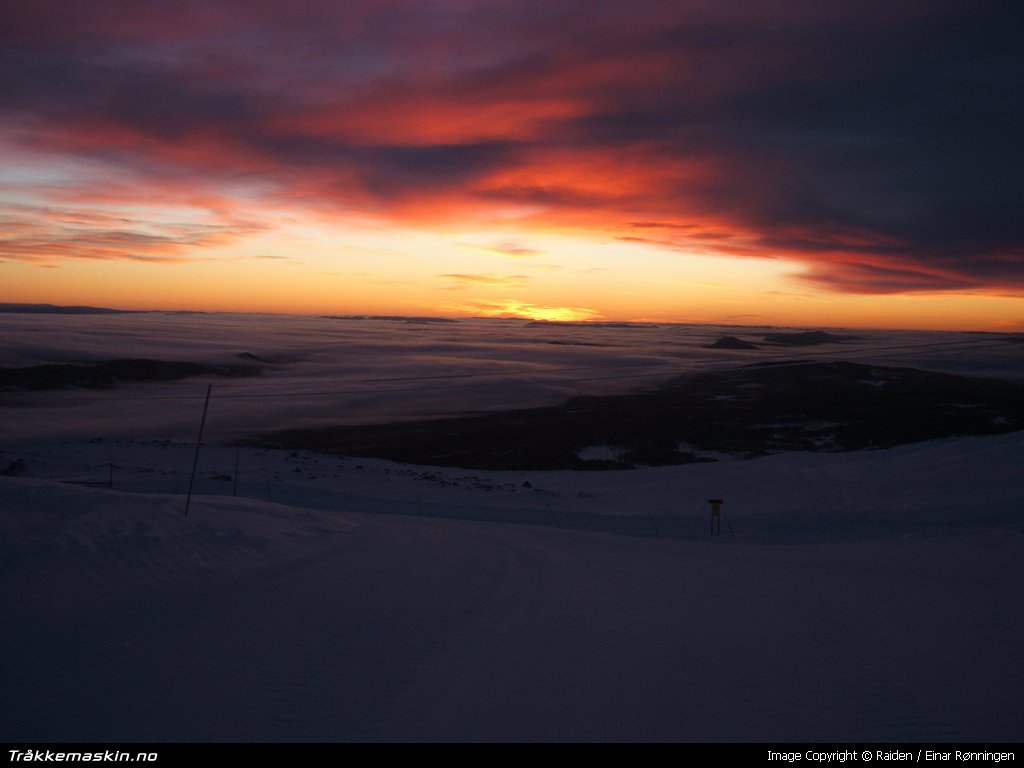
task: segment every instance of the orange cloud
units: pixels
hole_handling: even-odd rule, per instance
[[[440,276],[453,282],[458,287],[469,285],[508,288],[520,288],[530,279],[523,275],[466,274],[451,273]]]
[[[508,241],[489,245],[479,245],[468,243],[461,244],[462,247],[471,250],[492,255],[502,256],[516,259],[541,255],[542,251],[532,248],[520,245],[514,242]]]
[[[139,201],[129,209],[122,199],[122,210],[22,205],[12,207],[18,217],[0,230],[0,256],[12,261],[45,262],[62,259],[119,260],[172,263],[204,259],[204,251],[216,246],[224,245],[263,229],[259,225],[241,221],[232,216],[221,216],[214,212],[191,209],[170,212],[166,209],[148,209]],[[191,220],[176,220],[188,214]]]
[[[395,88],[346,103],[272,119],[268,124],[268,130],[282,134],[324,138],[334,141],[346,141],[365,146],[380,145],[431,146],[502,140],[528,141],[543,138],[554,123],[585,114],[586,108],[579,101],[566,97],[544,98],[518,93],[496,98],[495,94],[480,98],[467,94],[454,93],[442,95],[426,94],[407,87],[404,92]]]

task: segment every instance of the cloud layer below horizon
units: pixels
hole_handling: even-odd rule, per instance
[[[530,282],[518,266],[547,257],[508,229],[577,235],[672,253],[784,259],[800,264],[805,287],[855,295],[944,291],[1024,295],[1024,133],[1019,8],[1008,2],[677,2],[374,1],[205,2],[145,3],[123,0],[71,4],[44,0],[5,6],[0,17],[0,261],[46,264],[62,259],[168,262],[201,259],[206,248],[250,238],[271,228],[264,211],[303,211],[319,220],[430,229],[503,230],[483,251],[517,260],[513,276],[448,263],[433,270],[447,285],[522,286]]]

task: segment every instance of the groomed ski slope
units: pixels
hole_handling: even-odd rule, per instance
[[[216,495],[207,476],[186,518],[183,495],[167,492],[165,466],[189,464],[189,446],[68,444],[41,452],[49,463],[93,461],[87,471],[102,475],[103,462],[119,462],[114,489],[89,488],[40,478],[0,477],[0,592],[4,703],[0,735],[6,742],[108,741],[1019,741],[1024,735],[1024,485],[1024,433],[847,454],[800,454],[623,472],[491,473],[473,483],[444,484],[467,473],[374,462],[334,462],[311,455],[243,452],[253,496]],[[724,496],[729,516],[719,538],[708,534],[707,496]],[[236,451],[211,447],[203,460],[233,461]],[[260,471],[278,481],[255,482]]]

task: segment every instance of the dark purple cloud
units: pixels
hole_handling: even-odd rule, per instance
[[[506,205],[532,206],[535,223],[558,223],[669,248],[699,247],[720,253],[795,258],[808,264],[807,279],[836,290],[860,292],[1024,288],[1024,111],[1020,9],[1012,2],[669,2],[310,2],[39,2],[6,5],[0,13],[0,131],[55,157],[100,158],[117,174],[133,173],[151,183],[215,187],[226,180],[255,182],[321,208],[451,220]]]

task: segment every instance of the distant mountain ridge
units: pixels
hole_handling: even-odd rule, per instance
[[[0,313],[50,314],[123,314],[138,313],[142,310],[124,310],[108,308],[87,306],[66,306],[46,304],[0,303]]]
[[[63,363],[45,364],[19,368],[0,368],[0,392],[58,390],[75,388],[98,389],[110,389],[120,382],[138,382],[171,381],[202,375],[212,376],[239,377],[260,375],[267,361],[251,353],[242,353],[238,356],[254,363],[236,363],[217,365],[171,360],[121,359],[92,363]]]

